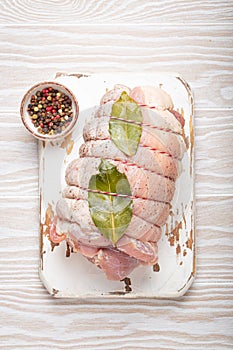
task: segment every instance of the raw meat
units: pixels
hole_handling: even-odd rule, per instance
[[[66,178],[67,186],[63,192],[63,198],[58,201],[56,208],[56,216],[51,231],[51,239],[62,239],[66,234],[66,239],[74,252],[78,252],[104,271],[108,279],[121,280],[127,276],[139,265],[152,265],[158,262],[158,248],[157,243],[161,236],[162,227],[166,222],[170,209],[170,203],[174,194],[176,180],[182,171],[181,162],[186,149],[183,134],[184,118],[179,112],[175,111],[172,99],[163,89],[150,86],[141,86],[131,89],[123,85],[116,85],[114,89],[107,92],[102,98],[93,118],[86,122],[83,131],[84,142],[81,146],[79,151],[80,157],[69,164],[66,170]],[[114,244],[102,234],[93,222],[89,206],[88,197],[90,177],[97,174],[102,159],[107,160],[116,167],[119,172],[125,174],[131,188],[132,212],[132,218],[120,239]],[[125,155],[113,142],[109,130],[113,103],[119,99],[123,90],[140,105],[143,119],[141,124],[142,132],[136,154],[132,156]],[[105,192],[101,192],[103,196],[115,194]]]

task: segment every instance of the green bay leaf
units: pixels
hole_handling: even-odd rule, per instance
[[[88,191],[88,199],[90,214],[95,225],[103,235],[109,239],[114,244],[120,239],[129,225],[132,218],[132,211],[133,203],[132,199],[126,197],[122,197]],[[89,189],[116,194],[131,196],[131,189],[127,178],[125,174],[119,172],[115,166],[106,160],[101,160],[98,174],[92,176],[89,183]]]
[[[124,153],[129,156],[132,156],[136,154],[140,140],[142,131],[142,125],[134,124],[133,122],[141,123],[143,120],[143,118],[140,106],[124,91],[123,91],[119,99],[113,104],[111,113],[111,117],[113,117],[117,119],[110,118],[109,125],[109,131],[111,139],[118,148]],[[117,120],[118,117],[122,119]]]

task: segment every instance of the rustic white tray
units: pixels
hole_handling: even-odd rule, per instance
[[[193,114],[193,99],[188,84],[177,74],[164,74],[113,73],[115,74],[73,75],[58,74],[55,80],[65,85],[74,92],[79,102],[80,112],[76,128],[66,139],[56,143],[39,142],[40,180],[40,243],[40,264],[39,271],[41,280],[51,295],[58,297],[70,297],[81,298],[94,297],[98,298],[102,297],[147,298],[174,298],[183,295],[191,285],[195,274],[195,251],[194,196],[193,157],[194,151]],[[142,266],[135,269],[126,281],[119,282],[107,280],[103,272],[78,253],[70,253],[64,241],[58,246],[52,245],[48,238],[49,226],[55,210],[56,203],[61,197],[62,190],[65,186],[65,170],[68,163],[79,156],[78,149],[83,142],[82,131],[85,120],[90,118],[107,88],[111,89],[117,83],[132,87],[140,85],[162,85],[163,89],[171,95],[176,110],[180,111],[185,116],[185,135],[188,148],[182,161],[183,171],[176,183],[176,189],[167,223],[164,227],[162,237],[158,243],[159,259],[159,264],[154,267],[148,266]]]

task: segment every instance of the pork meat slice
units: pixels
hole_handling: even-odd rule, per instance
[[[122,92],[125,91],[129,94],[131,98],[135,100],[139,104],[145,104],[149,106],[153,106],[160,110],[173,109],[174,107],[173,102],[170,96],[166,91],[161,88],[156,87],[152,86],[139,86],[135,87],[131,90],[126,86],[118,84],[120,85],[115,85],[114,89],[106,92],[103,96],[101,100],[100,105],[105,104],[110,101],[114,101],[118,100]]]
[[[113,89],[106,92],[101,99],[100,104],[101,105],[105,104],[110,101],[115,101],[119,99],[123,91],[127,92],[127,94],[130,94],[131,89],[124,85],[120,84],[116,84]]]
[[[140,217],[148,222],[161,226],[165,224],[170,211],[170,204],[161,202],[138,198],[133,198],[133,212],[136,216]],[[88,199],[88,191],[83,190],[76,186],[66,186],[63,192],[63,196],[67,198],[76,199],[80,198],[81,199]]]
[[[71,233],[70,233],[69,237],[67,237],[66,241],[72,249],[73,252],[75,253],[80,252],[81,254],[87,258],[91,258],[90,259],[95,257],[101,248],[83,244],[79,241],[77,241],[76,236]]]
[[[147,124],[153,126],[151,127],[155,126],[158,128],[169,130],[172,132],[182,135],[182,128],[181,124],[177,119],[174,114],[176,112],[172,113],[171,111],[167,110],[162,110],[158,111],[147,107],[141,107],[141,109],[143,117],[143,124]],[[104,105],[101,105],[96,111],[94,117],[98,119],[98,118],[105,117],[110,118],[111,116],[112,108],[114,101],[110,101]]]
[[[149,106],[153,106],[161,110],[169,109],[173,109],[174,107],[173,102],[169,94],[161,88],[150,86],[137,86],[139,87],[134,87],[130,92],[130,97],[134,99],[137,103],[141,104],[145,104]]]
[[[89,210],[88,204],[86,200],[82,200],[60,199],[57,203],[56,207],[56,211],[58,218],[57,222],[56,229],[58,233],[62,233],[66,232],[69,237],[69,233],[73,233],[77,240],[85,244],[99,247],[103,247],[111,245],[110,241],[101,234],[96,227],[93,222],[90,215]]]
[[[172,101],[170,95],[166,93],[163,89],[157,87],[149,86],[139,86],[141,87],[136,87],[130,91],[130,97],[134,99],[137,103],[156,107],[157,110],[168,110],[172,113],[179,123],[180,123],[181,127],[184,127],[185,121],[184,117],[178,112],[173,110],[174,106]]]
[[[87,200],[80,200],[63,198],[58,201],[56,208],[57,216],[58,216],[57,229],[58,234],[61,233],[66,232],[69,237],[69,233],[71,233],[76,237],[77,241],[87,245],[96,246],[112,246],[111,242],[101,234],[94,224],[91,217]],[[148,222],[145,220],[133,215],[132,219],[128,227],[125,232],[125,235],[143,241],[158,241],[161,236],[161,228]],[[85,215],[81,216],[84,211]]]
[[[155,175],[159,175],[162,177],[168,177],[172,179],[176,179],[179,173],[178,164],[174,163],[171,157],[168,157],[155,151],[152,149],[145,147],[138,147],[137,153],[133,156],[129,157],[122,152],[113,144],[111,140],[97,140],[95,141],[89,141],[81,145],[79,150],[81,158],[89,157],[93,157],[107,159],[114,161],[120,161],[123,165],[123,162],[129,164],[129,166],[137,168],[141,168],[142,170],[149,171]]]
[[[63,218],[58,218],[56,226],[56,230],[57,234],[66,232],[66,238],[71,236],[78,242],[87,246],[96,248],[107,247],[112,246],[111,242],[108,239],[101,235],[99,231],[95,228],[95,230],[89,229],[91,228],[81,229],[81,228],[79,223],[66,220]]]
[[[121,280],[128,276],[140,263],[140,261],[132,257],[125,253],[113,248],[106,248],[100,249],[91,247],[84,245],[79,242],[74,238],[69,238],[67,241],[72,248],[74,252],[79,252],[91,262],[103,270],[109,280]]]
[[[144,170],[140,168],[129,166],[120,162],[116,162],[120,172],[125,173],[127,177],[132,191],[132,195],[136,197],[143,198],[165,202],[169,202],[173,197],[175,189],[175,185],[174,181],[152,172]],[[77,186],[81,188],[88,188],[89,184],[90,177],[98,172],[98,168],[100,163],[101,158],[86,158],[88,157],[74,160],[67,169],[66,174],[66,181],[68,185],[73,185]],[[114,164],[114,161],[111,162]]]
[[[142,129],[142,133],[140,141],[140,145],[150,146],[150,147],[158,150],[161,152],[165,152],[175,158],[182,159],[186,148],[184,140],[182,136],[177,134],[172,133],[156,129],[144,125]],[[107,139],[110,137],[108,128],[110,118],[107,116],[102,116],[98,118],[95,117],[93,118],[85,124],[83,134],[84,140],[86,141],[98,139]]]
[[[128,237],[124,235],[117,243],[117,247],[120,251],[124,252],[130,256],[149,264],[153,265],[153,264],[157,263],[158,259],[158,248],[156,243],[147,241],[148,242],[142,242],[138,240]]]
[[[123,163],[119,162],[117,166],[118,170],[126,175],[129,181],[132,191],[132,195],[136,197],[143,198],[165,202],[170,202],[173,197],[175,190],[175,184],[173,180],[164,177],[153,172],[147,171],[141,168],[133,167]]]
[[[116,249],[115,250],[106,248],[103,249],[99,250],[98,254],[92,259],[92,262],[103,270],[109,280],[121,280],[126,277],[141,263],[136,259]]]

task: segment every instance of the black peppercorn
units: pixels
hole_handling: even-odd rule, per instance
[[[61,133],[70,123],[73,118],[72,102],[69,96],[58,90],[51,87],[44,88],[46,89],[36,91],[35,95],[31,95],[30,102],[27,107],[27,110],[33,124],[37,129],[39,133],[52,135],[57,133]]]

